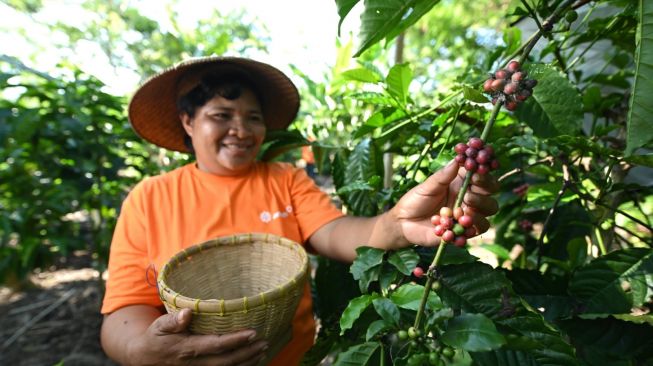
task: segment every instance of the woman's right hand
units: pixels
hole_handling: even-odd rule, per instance
[[[193,313],[188,309],[182,310],[176,314],[166,314],[158,316],[145,328],[142,319],[136,318],[139,314],[147,316],[142,310],[146,310],[149,316],[154,308],[136,305],[120,309],[106,317],[102,331],[102,343],[107,354],[118,361],[129,365],[256,365],[264,358],[267,347],[267,343],[263,341],[254,341],[256,334],[253,330],[244,330],[222,335],[201,335],[191,334],[187,331]]]

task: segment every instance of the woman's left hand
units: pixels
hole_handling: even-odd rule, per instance
[[[464,180],[466,170],[458,165],[455,161],[451,161],[449,164],[431,176],[425,181],[407,192],[389,212],[399,227],[402,234],[409,243],[425,246],[433,246],[439,244],[440,240],[433,232],[434,226],[431,222],[431,217],[439,212],[440,208],[444,206],[452,207]],[[467,215],[471,215],[478,235],[487,231],[490,225],[486,217],[493,215],[498,211],[498,202],[490,196],[497,191],[499,186],[498,182],[489,174],[484,175],[474,174],[463,200],[462,207]]]

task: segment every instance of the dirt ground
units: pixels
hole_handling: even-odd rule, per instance
[[[68,366],[101,366],[117,365],[106,357],[100,346],[99,333],[102,317],[99,311],[102,298],[101,280],[98,271],[89,268],[87,261],[81,260],[76,264],[50,271],[34,274],[31,278],[33,285],[22,291],[11,290],[6,287],[0,287],[0,365],[27,366],[63,365]]]

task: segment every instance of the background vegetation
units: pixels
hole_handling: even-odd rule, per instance
[[[320,258],[315,280],[316,312],[322,324],[318,343],[305,362],[313,365],[328,354],[339,353],[336,364],[424,364],[536,365],[547,364],[634,365],[652,363],[653,319],[650,314],[653,289],[651,154],[653,131],[649,123],[653,105],[653,4],[643,0],[564,1],[560,0],[392,1],[337,0],[338,13],[344,20],[354,6],[362,7],[360,30],[355,42],[340,43],[333,67],[318,81],[295,66],[294,71],[302,80],[302,111],[289,132],[269,135],[263,158],[289,158],[293,148],[309,143],[304,137],[317,136],[313,146],[321,173],[331,175],[347,212],[372,216],[390,207],[397,198],[453,157],[453,145],[481,134],[492,108],[480,85],[493,72],[520,55],[527,55],[526,69],[540,82],[531,98],[514,112],[501,111],[488,138],[500,159],[500,212],[492,218],[493,229],[469,245],[469,252],[449,249],[434,276],[439,285],[436,291],[424,287],[425,278],[410,276],[415,265],[428,266],[435,253],[417,248],[395,253],[384,253],[364,248],[352,267]],[[105,267],[110,236],[124,195],[137,180],[186,163],[190,157],[163,151],[140,141],[129,128],[125,113],[126,95],[112,95],[98,79],[86,74],[67,60],[51,75],[26,65],[26,61],[2,55],[0,61],[0,234],[0,280],[16,284],[35,268],[44,268],[75,250],[91,250],[99,269]],[[82,26],[46,24],[59,43],[70,50],[84,42],[95,42],[114,65],[148,75],[189,56],[266,50],[264,29],[241,14],[214,14],[191,32],[163,27],[123,1],[83,3],[92,18]],[[6,1],[8,5],[33,16],[42,8],[39,1]],[[398,340],[399,332],[417,324],[423,335],[410,341]],[[428,295],[423,325],[414,322],[425,289]],[[575,8],[577,19],[567,15]]]

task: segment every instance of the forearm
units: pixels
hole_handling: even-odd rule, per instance
[[[315,235],[311,239],[311,243],[316,250],[321,254],[339,260],[347,262],[352,262],[356,257],[356,248],[363,246],[370,246],[386,250],[399,248],[404,246],[408,243],[402,234],[396,219],[392,217],[392,210],[374,217],[363,217],[345,216],[326,225],[324,232],[319,236]]]
[[[157,308],[146,305],[133,305],[119,309],[112,313],[104,317],[101,332],[101,340],[102,346],[105,352],[110,358],[123,365],[127,365],[132,364],[128,358],[128,345],[137,337],[144,333],[147,329],[161,314]]]

